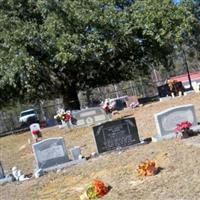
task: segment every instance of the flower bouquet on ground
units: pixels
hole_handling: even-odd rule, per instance
[[[136,170],[139,176],[151,176],[157,174],[158,170],[158,167],[157,169],[155,161],[151,160],[147,160],[143,162],[142,162],[138,165],[137,170]]]
[[[188,121],[184,121],[176,125],[176,129],[175,129],[177,137],[180,136],[182,138],[186,138],[197,135],[198,134],[189,128],[192,126],[192,125],[193,124]]]
[[[105,185],[105,183],[100,180],[96,179],[94,180],[93,180],[91,184],[89,184],[85,192],[85,193],[80,196],[80,200],[84,200],[95,199],[100,198],[105,195],[109,191],[109,187]]]

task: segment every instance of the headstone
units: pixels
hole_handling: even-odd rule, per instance
[[[135,108],[135,107],[139,106],[138,98],[135,96],[128,96],[126,99],[126,103],[127,107]]]
[[[4,170],[2,165],[0,161],[0,179],[6,178],[5,177]]]
[[[176,82],[175,86],[177,91],[177,95],[181,96],[184,95],[185,88],[184,87],[181,81],[177,82]]]
[[[126,107],[126,103],[124,99],[116,99],[115,102],[115,108],[114,106],[115,110],[119,110],[118,111],[122,110]]]
[[[93,127],[93,131],[97,149],[98,153],[102,153],[108,151],[114,150],[119,148],[128,146],[140,143],[140,138],[139,140],[138,132],[135,120],[134,118],[124,118],[126,119],[121,119],[114,121],[107,122],[97,126]]]
[[[153,137],[152,136],[152,141],[155,141],[166,138],[166,139],[170,138],[175,137],[175,129],[177,124],[182,122],[184,121],[188,121],[192,123],[193,127],[199,126],[198,125],[194,107],[192,104],[188,104],[188,105],[177,106],[163,111],[154,115],[156,126],[157,131],[157,135]]]
[[[109,118],[104,111],[104,110],[98,107],[93,107],[95,108],[91,108],[79,111],[73,114],[73,116],[76,120],[77,118],[77,123],[76,121],[78,127],[83,127],[88,126],[94,124],[99,124],[109,120]]]
[[[70,149],[70,150],[72,154],[74,160],[78,160],[80,155],[81,155],[81,151],[79,146],[76,146]]]
[[[32,146],[36,162],[37,167],[36,171],[40,169],[44,171],[48,171],[58,169],[60,169],[74,165],[82,162],[86,160],[85,159],[73,160],[74,161],[69,160],[69,158],[65,147],[65,143],[63,138],[61,137],[58,137],[54,138],[50,138],[34,144]]]
[[[47,122],[47,126],[55,126],[57,124],[55,119],[48,119]]]
[[[192,82],[194,83],[192,85],[195,92],[198,93],[200,92],[200,83],[196,82]]]
[[[159,97],[162,97],[160,98],[168,96],[170,94],[170,90],[168,84],[167,84],[157,87]]]
[[[69,160],[65,146],[64,139],[61,137],[57,137],[59,138],[51,138],[41,141],[37,143],[33,144],[33,150],[37,165],[37,168],[45,171],[46,169],[68,162]]]

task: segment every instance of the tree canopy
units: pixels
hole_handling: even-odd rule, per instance
[[[146,0],[142,1],[138,0],[64,0],[2,0],[0,3],[0,42],[0,90],[1,94],[0,101],[1,105],[9,100],[20,99],[26,101],[51,98],[62,96],[66,107],[75,109],[79,108],[79,103],[77,95],[77,91],[131,79],[137,74],[147,74],[151,65],[163,65],[166,67],[172,66],[170,56],[174,49],[175,44],[183,42],[186,36],[190,37],[194,20],[193,4],[191,0],[177,6],[170,0]]]

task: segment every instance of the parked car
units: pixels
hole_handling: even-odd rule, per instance
[[[36,113],[35,109],[27,109],[29,110],[25,110],[21,112],[19,117],[19,121],[21,124],[25,124],[30,125],[30,124],[38,122],[39,120],[37,112]]]

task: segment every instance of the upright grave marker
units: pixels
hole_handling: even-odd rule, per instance
[[[57,137],[55,138],[50,138],[34,144],[32,146],[35,158],[36,159],[37,169],[41,169],[44,171],[48,171],[56,169],[60,169],[83,162],[85,159],[74,160],[70,160],[67,153],[64,140],[62,137]]]
[[[2,165],[0,161],[0,179],[6,178],[5,177],[4,170]]]
[[[187,121],[191,122],[193,126],[192,128],[198,128],[198,125],[194,107],[192,104],[187,104],[189,105],[183,105],[174,107],[163,111],[154,115],[156,126],[157,131],[157,135],[152,137],[153,142],[154,141],[157,141],[161,139],[168,139],[174,137],[175,137],[175,129],[177,124],[183,122],[183,121]]]
[[[38,169],[48,170],[50,168],[58,165],[63,164],[69,161],[69,160],[65,146],[64,139],[61,137],[57,137],[59,138],[53,138],[47,139],[37,143],[33,144],[33,150],[35,157]]]
[[[77,126],[79,127],[83,127],[88,126],[94,124],[98,124],[109,120],[109,118],[104,111],[104,110],[98,107],[94,107],[96,108],[91,108],[83,110],[80,111],[73,114],[73,117],[77,119]]]
[[[140,143],[138,132],[135,120],[134,118],[127,118],[123,119],[120,119],[115,121],[107,122],[103,124],[93,127],[93,131],[97,149],[98,153],[102,153],[108,151],[114,150],[120,147],[124,147]]]

